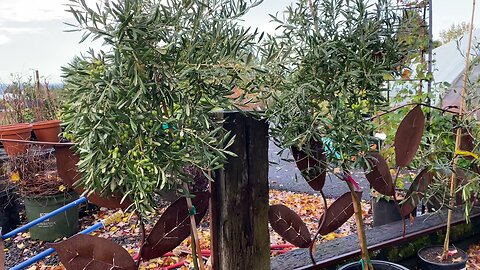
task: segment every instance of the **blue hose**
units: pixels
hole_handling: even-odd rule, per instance
[[[21,263],[14,266],[14,267],[10,268],[10,270],[18,270],[23,269],[37,262],[54,253],[56,249],[50,248],[49,248]],[[104,222],[99,222],[95,224],[78,233],[79,234],[88,234],[104,226]]]
[[[65,211],[69,209],[79,205],[87,202],[87,198],[86,197],[82,197],[70,203],[51,212],[47,214],[16,229],[9,232],[4,235],[2,235],[2,239],[5,240],[12,237],[21,232],[25,231],[34,226],[44,221]]]

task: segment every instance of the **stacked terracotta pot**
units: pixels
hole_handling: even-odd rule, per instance
[[[58,136],[61,130],[60,127],[60,120],[50,120],[48,121],[44,121],[36,122],[32,124],[24,123],[0,126],[0,139],[18,140],[16,141],[6,142],[2,142],[3,146],[8,156],[17,156],[26,153],[29,146],[29,144],[21,141],[29,141],[31,138],[31,133],[33,129],[38,141],[51,142],[58,142],[59,138]]]

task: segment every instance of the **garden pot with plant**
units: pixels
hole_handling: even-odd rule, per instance
[[[34,220],[73,201],[78,198],[78,194],[66,186],[58,175],[56,168],[56,162],[53,153],[47,152],[42,148],[36,147],[31,147],[25,155],[16,157],[10,160],[10,165],[12,173],[11,179],[18,187],[19,191],[23,198],[25,206],[26,215],[29,222]],[[61,238],[70,236],[77,232],[79,228],[78,218],[78,207],[72,207],[61,214],[53,217],[31,228],[30,233],[31,238],[46,241],[52,241]]]
[[[68,237],[76,233],[79,228],[79,212],[78,207],[74,207],[67,210],[63,213],[47,220],[29,229],[31,239],[36,239],[44,241],[53,241],[64,237]],[[23,196],[27,220],[30,222],[63,206],[78,199],[79,195],[73,191],[65,192],[49,195],[35,196]]]
[[[372,260],[371,263],[375,270],[407,270],[409,269],[405,267],[400,265],[388,262],[376,260]],[[361,265],[357,262],[353,262],[339,268],[338,270],[363,270]]]
[[[29,140],[31,137],[32,125],[25,123],[18,124],[6,125],[0,126],[0,139],[19,140]],[[25,154],[30,144],[18,142],[2,142],[4,148],[8,156],[12,157],[20,155]]]
[[[51,142],[58,142],[60,141],[59,134],[60,136],[61,129],[60,125],[61,121],[59,120],[49,120],[45,121],[40,121],[32,123],[32,129],[38,141]]]
[[[419,260],[419,265],[420,269],[425,270],[459,270],[466,269],[466,265],[468,257],[466,252],[456,247],[449,248],[449,254],[447,260],[443,260],[438,258],[442,254],[443,250],[443,246],[431,246],[420,249],[417,253]]]
[[[2,229],[2,233],[6,233],[16,228],[20,222],[20,218],[19,214],[20,210],[20,206],[18,200],[18,195],[16,191],[16,187],[8,182],[8,179],[4,177],[3,179],[0,179],[0,226]]]
[[[458,190],[461,190],[465,211],[465,218],[468,223],[471,208],[472,209],[474,201],[479,190],[480,177],[479,172],[479,158],[477,153],[478,149],[479,128],[475,113],[478,109],[478,102],[474,101],[478,98],[477,87],[478,89],[478,82],[470,82],[469,77],[471,76],[472,66],[476,61],[469,62],[471,57],[478,58],[478,54],[472,56],[471,52],[474,14],[475,12],[475,0],[473,0],[472,14],[468,40],[464,41],[468,43],[466,52],[461,52],[465,57],[465,69],[463,75],[463,85],[457,97],[457,105],[458,110],[451,122],[450,131],[453,130],[454,145],[453,149],[443,149],[449,154],[446,162],[436,162],[440,165],[447,164],[442,166],[444,170],[450,172],[444,178],[445,182],[449,188],[447,198],[447,226],[443,246],[426,247],[417,252],[421,266],[423,270],[434,269],[466,269],[466,264],[468,257],[464,251],[452,245],[450,237],[452,224],[453,212],[457,207],[458,202],[457,197]]]
[[[384,196],[373,192],[371,201],[372,213],[373,227],[381,226],[393,222],[402,220],[402,217],[398,210],[397,206],[405,199],[405,192],[398,192],[397,190],[395,198],[392,196]],[[410,214],[415,217],[417,212],[415,208]]]
[[[212,116],[212,110],[233,107],[227,97],[236,85],[247,92],[258,91],[262,76],[266,76],[255,57],[259,50],[255,44],[264,37],[257,32],[247,31],[237,23],[238,18],[261,1],[228,0],[212,1],[173,1],[162,3],[155,1],[128,1],[117,4],[108,2],[98,8],[89,7],[85,1],[75,0],[70,3],[70,11],[78,21],[74,28],[84,33],[84,41],[90,37],[104,40],[111,50],[83,53],[63,69],[65,81],[65,99],[62,115],[65,124],[65,133],[73,134],[77,146],[56,151],[57,155],[71,157],[69,165],[78,165],[71,171],[67,166],[59,172],[69,183],[73,183],[87,194],[95,193],[109,197],[122,194],[116,198],[138,216],[140,247],[135,264],[130,256],[124,256],[124,265],[119,260],[116,266],[135,270],[142,262],[161,256],[175,247],[192,233],[194,242],[198,244],[195,225],[208,208],[208,194],[190,196],[192,177],[184,168],[191,165],[210,178],[207,171],[221,168],[231,153],[227,149],[234,141],[224,129],[222,123]],[[145,232],[144,219],[151,219],[159,208],[153,196],[170,187],[183,191],[183,196],[157,222],[158,226],[150,232]],[[78,259],[95,256],[95,250],[103,250],[105,239],[92,237],[91,241],[76,241],[84,245]],[[73,247],[67,244],[54,246],[67,269],[75,265],[67,258],[62,258],[62,249]],[[198,266],[203,269],[201,255],[199,251]],[[112,263],[112,256],[104,259],[105,263]],[[112,247],[107,252],[118,254]],[[97,21],[98,15],[107,19]],[[117,245],[116,250],[125,250]],[[82,19],[87,12],[87,19]]]

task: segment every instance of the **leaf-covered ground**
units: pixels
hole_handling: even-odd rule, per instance
[[[270,190],[270,204],[284,204],[300,215],[312,234],[316,231],[319,219],[324,207],[320,196],[284,191]],[[110,239],[118,243],[128,250],[128,252],[134,256],[138,250],[138,240],[139,230],[136,217],[127,213],[112,224],[100,229],[92,234],[102,237]],[[5,245],[7,269],[46,249],[44,242],[31,240],[28,233],[23,233],[12,239],[6,241]],[[190,269],[190,263],[192,260],[190,253],[190,238],[189,238],[167,256],[142,263],[141,269]],[[103,209],[89,213],[80,220],[82,229],[86,228],[99,221],[111,215],[116,211]],[[210,242],[210,234],[208,226],[209,219],[207,215],[199,226],[199,236],[201,240],[201,247],[205,252],[205,256],[209,256]],[[322,237],[320,241],[327,241],[338,237],[342,237],[354,232],[355,228],[354,220],[351,218],[347,223],[331,234]],[[277,246],[277,248],[271,252],[272,257],[293,248],[271,229],[270,240],[272,246]],[[30,267],[29,269],[40,269],[44,270],[59,269],[64,269],[58,261],[57,256],[53,255]],[[371,223],[370,206],[367,202],[362,202],[364,219],[368,227]],[[159,215],[151,217],[146,226],[147,233],[151,230]],[[329,204],[334,201],[328,198],[327,203]],[[183,261],[183,266],[172,268],[176,265],[182,265]],[[161,213],[167,204],[158,212]]]
[[[468,256],[467,267],[467,269],[480,269],[480,244],[475,244],[477,245],[471,245],[467,252]]]
[[[322,200],[319,196],[285,191],[270,190],[270,204],[284,204],[300,215],[312,234],[316,231],[323,206]],[[137,246],[139,231],[136,216],[125,215],[112,224],[95,232],[94,235],[110,239],[120,244],[134,256],[138,250]],[[5,245],[7,269],[46,249],[44,242],[30,239],[29,233],[23,233],[12,239],[6,241]],[[190,241],[186,240],[176,249],[165,257],[145,262],[141,265],[141,269],[180,269],[185,270],[190,268],[191,257],[190,252]],[[82,228],[86,228],[102,219],[112,215],[115,211],[104,209],[97,211],[90,212],[80,220]],[[348,235],[355,232],[354,219],[350,220],[333,233],[321,237],[320,241],[327,241]],[[206,250],[204,256],[209,256],[210,240],[210,233],[208,227],[208,216],[200,223],[199,232],[202,250]],[[277,250],[273,248],[270,255],[274,256],[292,249],[281,237],[271,229],[270,238],[271,246],[277,246]],[[27,269],[55,270],[64,269],[58,261],[57,256],[53,255]],[[469,258],[466,269],[480,269],[480,245],[471,245],[468,251]],[[364,220],[368,228],[371,224],[370,203],[362,202]],[[151,230],[155,221],[159,216],[153,217],[146,226],[147,231]],[[332,203],[333,199],[327,199],[328,204]],[[164,204],[159,213],[168,205]],[[183,265],[176,268],[175,265]]]

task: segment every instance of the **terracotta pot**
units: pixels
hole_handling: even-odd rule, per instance
[[[55,151],[56,160],[58,175],[68,187],[73,187],[78,194],[83,194],[85,190],[81,187],[76,186],[75,183],[80,179],[82,175],[77,170],[77,164],[80,160],[78,156],[73,151],[70,146],[65,146],[59,145],[54,147]],[[113,209],[117,208],[121,208],[125,209],[132,204],[131,198],[127,198],[122,202],[122,195],[105,197],[100,194],[95,192],[87,196],[89,202],[96,205],[101,207],[105,207]]]
[[[31,136],[32,126],[29,124],[24,123],[20,124],[17,124],[0,126],[0,138],[4,139],[23,140],[30,140]],[[27,143],[11,142],[2,142],[7,155],[11,156],[15,156],[20,155],[26,153],[27,150],[30,144]]]
[[[51,142],[60,142],[59,135],[61,131],[60,125],[61,121],[59,120],[49,120],[47,121],[43,121],[35,122],[32,124],[32,128],[36,137],[38,141]]]

